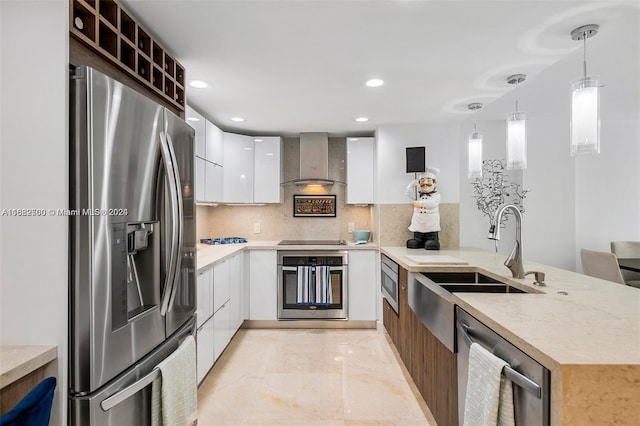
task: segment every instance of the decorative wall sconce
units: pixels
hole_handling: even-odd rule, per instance
[[[586,39],[596,35],[600,26],[593,24],[589,24],[574,29],[571,33],[572,40],[583,40],[584,47],[583,70],[583,76],[573,81],[571,85],[572,89],[571,121],[570,130],[570,148],[571,156],[578,154],[594,154],[600,152],[600,128],[599,105],[599,76],[587,76],[586,49]]]
[[[472,103],[468,104],[468,108],[474,112],[474,131],[469,135],[468,148],[468,178],[482,178],[483,161],[482,158],[483,154],[482,139],[482,135],[477,130],[476,111],[482,107],[482,103]]]
[[[507,115],[507,128],[506,151],[507,162],[506,169],[526,169],[527,165],[527,152],[526,129],[526,123],[525,114],[518,111],[518,83],[525,81],[527,75],[521,74],[515,74],[507,77],[507,84],[516,84],[516,91],[515,112]]]

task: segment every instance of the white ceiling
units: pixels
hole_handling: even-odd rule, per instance
[[[529,79],[567,55],[582,47],[582,43],[571,40],[570,31],[581,25],[595,23],[605,28],[630,12],[638,13],[640,0],[606,2],[517,0],[487,1],[482,0],[378,1],[291,0],[287,1],[149,0],[121,0],[125,7],[185,66],[187,79],[205,80],[211,86],[206,89],[187,89],[187,101],[224,130],[256,135],[295,135],[301,132],[321,131],[344,136],[371,135],[378,126],[385,125],[458,120],[469,114],[467,104],[473,102],[489,103],[515,88],[505,82],[508,75],[523,72]],[[373,77],[384,79],[386,85],[376,88],[365,87],[364,81]],[[355,123],[353,117],[370,117],[367,123]],[[243,124],[229,121],[236,116],[247,118]]]

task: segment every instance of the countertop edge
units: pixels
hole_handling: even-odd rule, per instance
[[[250,241],[247,243],[214,245],[197,244],[197,270],[199,271],[243,251],[262,250],[295,251],[342,250],[379,250],[378,245],[374,243],[360,244],[348,243],[345,245],[289,245],[283,246],[277,244],[281,241]]]
[[[18,345],[2,345],[0,348],[0,389],[7,386],[57,358],[57,346]]]

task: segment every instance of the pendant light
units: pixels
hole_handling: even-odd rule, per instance
[[[599,25],[591,24],[576,28],[571,33],[571,39],[576,40],[583,40],[584,49],[583,66],[583,76],[571,82],[572,92],[570,138],[570,151],[572,156],[579,154],[595,154],[600,152],[600,128],[599,105],[599,81],[598,76],[588,76],[586,58],[586,40],[598,33]]]
[[[482,178],[482,154],[483,149],[482,144],[482,135],[477,130],[476,111],[482,107],[482,103],[472,103],[468,105],[468,109],[474,111],[474,131],[469,135],[468,146],[468,178]]]
[[[516,84],[516,91],[515,112],[507,115],[507,128],[506,151],[507,162],[506,169],[526,169],[527,165],[527,155],[526,126],[525,114],[518,110],[518,84],[526,80],[526,75],[522,74],[515,74],[507,77],[507,84]]]

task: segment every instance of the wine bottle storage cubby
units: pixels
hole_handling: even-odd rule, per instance
[[[185,104],[185,69],[128,13],[117,0],[71,0],[70,5],[70,34],[94,50],[101,56],[141,82],[152,91],[166,99],[183,112]]]

